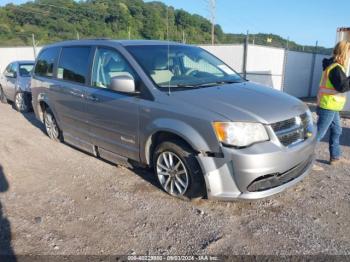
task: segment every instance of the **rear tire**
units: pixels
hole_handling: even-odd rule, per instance
[[[51,139],[57,142],[61,142],[62,140],[62,133],[52,112],[49,108],[46,108],[44,112],[44,120],[45,128],[46,132],[50,139]]]
[[[2,87],[0,85],[0,102],[6,104],[7,104],[7,99],[4,92],[3,91]]]
[[[189,200],[202,198],[206,196],[206,190],[204,178],[200,167],[197,160],[196,160],[194,151],[187,145],[180,141],[166,141],[158,145],[154,151],[153,160],[154,171],[161,187],[164,191],[173,196],[179,198]]]
[[[29,97],[26,94],[22,92],[17,92],[15,96],[14,103],[14,107],[18,112],[25,113],[29,112],[31,108],[30,101]]]

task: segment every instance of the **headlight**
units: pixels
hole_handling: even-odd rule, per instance
[[[269,137],[264,126],[262,124],[258,123],[231,122],[214,122],[213,126],[218,139],[222,144],[238,147],[246,147],[255,143],[259,142],[268,141]]]
[[[313,130],[314,126],[312,112],[309,110],[306,111],[307,117],[307,121],[308,121],[306,129],[306,135],[307,137],[311,137],[313,134]]]

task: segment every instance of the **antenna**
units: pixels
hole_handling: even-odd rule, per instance
[[[169,7],[167,6],[166,20],[167,20],[166,26],[167,34],[167,68],[170,72],[170,50],[169,33]],[[171,86],[170,88],[171,82],[171,77],[168,82],[168,95],[171,95]]]

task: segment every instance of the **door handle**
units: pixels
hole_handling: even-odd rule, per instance
[[[84,97],[86,98],[86,99],[93,102],[98,102],[99,100],[96,96],[90,95]]]
[[[74,96],[82,98],[84,97],[83,93],[73,91],[69,91],[69,93],[73,96]]]

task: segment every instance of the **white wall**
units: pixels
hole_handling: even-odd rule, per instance
[[[320,81],[322,73],[322,63],[323,59],[328,56],[317,54],[315,57],[315,62],[312,80],[310,79],[312,76],[312,65],[314,57],[314,54],[298,52],[288,51],[287,53],[285,73],[285,80],[284,91],[292,95],[300,98],[309,96],[310,86],[310,80],[312,82],[311,91],[311,96],[316,96],[318,91]]]
[[[310,77],[311,75],[312,59],[313,55],[308,53],[304,53],[291,51],[288,51],[287,53],[285,74],[284,91],[294,96],[299,97],[307,97],[309,92]]]
[[[278,90],[283,90],[288,93],[297,97],[308,97],[311,72],[312,59],[313,55],[308,53],[288,51],[287,52],[283,49],[268,47],[253,45],[249,45],[247,56],[247,78],[252,81],[268,86],[272,87]],[[217,45],[213,46],[207,45],[200,46],[212,53],[225,62],[238,72],[242,74],[244,55],[244,45]],[[32,47],[17,47],[9,48],[0,48],[0,71],[2,72],[9,63],[15,60],[34,60],[34,53]],[[316,96],[318,90],[318,86],[322,71],[322,62],[324,55],[316,55],[314,75],[312,82],[312,96]],[[38,46],[37,53],[42,49]]]
[[[247,64],[247,79],[256,82],[260,83],[264,85],[272,87],[278,90],[282,90],[283,71],[284,65],[285,49],[274,48],[254,45],[248,45]]]
[[[213,46],[207,45],[203,45],[202,48],[213,54],[223,61],[238,73],[242,73],[243,63],[243,59],[244,49],[243,45],[217,45]]]
[[[0,48],[0,72],[2,73],[5,69],[8,64],[16,60],[34,60],[34,54],[33,47],[7,47],[3,48]],[[37,53],[40,51],[41,47],[37,47],[36,49]]]

